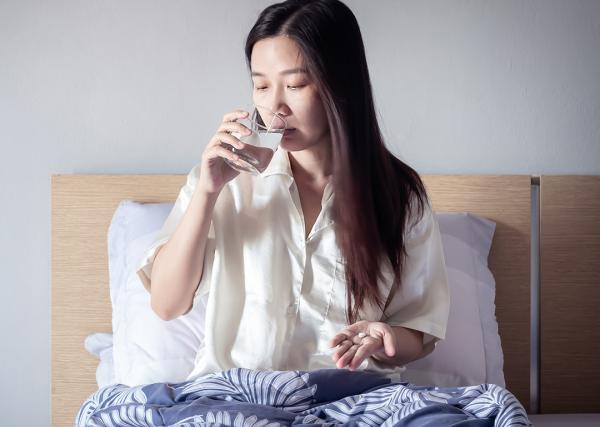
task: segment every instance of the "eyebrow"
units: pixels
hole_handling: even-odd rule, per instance
[[[278,74],[283,75],[284,75],[300,73],[307,73],[307,70],[303,68],[293,68],[295,69],[290,69],[282,71]],[[251,76],[258,76],[262,77],[266,76],[262,73],[256,72],[252,71],[254,72],[251,72]]]

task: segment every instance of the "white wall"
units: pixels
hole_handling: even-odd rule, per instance
[[[243,55],[244,38],[266,1],[41,1],[0,0],[0,201],[0,270],[4,282],[0,287],[0,383],[0,407],[3,426],[50,425],[50,174],[123,173],[187,173],[198,159],[224,113],[250,100],[249,81]],[[384,135],[395,153],[422,173],[541,174],[600,174],[600,0],[420,1],[348,1],[361,24]]]

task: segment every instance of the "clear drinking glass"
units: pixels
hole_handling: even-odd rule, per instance
[[[231,167],[241,172],[248,172],[257,175],[261,173],[266,169],[272,158],[275,151],[279,145],[286,128],[287,124],[284,118],[279,114],[266,107],[258,105],[254,105],[245,111],[250,111],[250,117],[235,120],[242,124],[253,132],[249,135],[242,135],[238,132],[230,133],[248,145],[243,149],[238,149],[231,145],[226,143],[221,143],[224,147],[236,154],[240,157],[239,161],[234,162],[224,158],[225,162]]]

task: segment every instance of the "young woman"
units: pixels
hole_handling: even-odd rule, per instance
[[[185,314],[207,294],[204,347],[199,349],[192,377],[234,367],[282,370],[307,370],[327,368],[373,369],[394,376],[402,372],[405,364],[432,352],[435,343],[444,337],[450,307],[443,251],[438,226],[423,184],[417,172],[397,158],[385,147],[377,122],[364,48],[358,24],[351,10],[338,0],[290,0],[266,7],[248,35],[245,51],[253,86],[253,103],[266,106],[285,117],[288,128],[267,169],[258,176],[235,171],[223,159],[236,161],[237,155],[224,147],[224,143],[243,150],[245,144],[231,134],[249,132],[238,120],[250,112],[237,110],[227,114],[203,152],[201,161],[192,169],[163,228],[138,267],[138,274],[151,296],[152,309],[165,321]]]

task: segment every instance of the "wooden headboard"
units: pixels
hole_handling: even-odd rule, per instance
[[[600,176],[541,176],[540,181],[540,326],[540,375],[541,413],[578,412],[583,413],[600,412],[600,399],[598,393],[600,384]]]
[[[52,412],[52,427],[72,426],[78,409],[85,399],[96,390],[95,373],[98,361],[84,350],[83,343],[86,336],[98,331],[111,332],[111,308],[109,295],[107,253],[107,230],[113,214],[120,201],[126,199],[148,202],[174,201],[180,188],[185,182],[185,175],[52,175],[52,289],[51,296],[52,346],[51,350]],[[508,389],[528,408],[530,397],[530,234],[531,176],[423,175],[435,211],[444,212],[470,212],[487,217],[496,222],[497,226],[490,254],[490,267],[496,279],[496,310],[504,354],[504,370]]]

